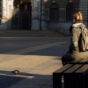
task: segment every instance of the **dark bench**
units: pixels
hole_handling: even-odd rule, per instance
[[[53,88],[88,88],[88,64],[68,64],[62,67],[62,68],[58,70],[53,73]]]

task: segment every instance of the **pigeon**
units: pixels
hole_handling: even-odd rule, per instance
[[[18,70],[13,70],[12,73],[16,75],[19,75],[20,73],[20,71]]]

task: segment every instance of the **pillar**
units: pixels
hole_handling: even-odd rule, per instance
[[[45,18],[46,20],[45,15],[45,9],[44,0],[34,0],[30,1],[32,2],[32,30],[46,30],[46,23]]]
[[[39,18],[40,12],[39,8],[40,10],[40,1],[38,0],[31,0],[32,6],[32,30],[35,30],[36,31],[40,29],[40,23]]]
[[[41,20],[40,18],[41,22],[41,26],[40,24],[41,27],[41,30],[46,30],[46,23],[45,10],[45,5],[44,0],[42,0],[41,3],[41,11],[40,16],[41,14]]]
[[[1,23],[2,23],[6,24],[3,26],[6,26],[8,29],[11,25],[11,20],[13,13],[13,8],[14,10],[13,4],[13,0],[2,0],[2,19]]]

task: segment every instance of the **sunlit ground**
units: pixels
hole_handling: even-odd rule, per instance
[[[53,73],[53,69],[54,70],[61,67],[61,59],[60,61],[59,57],[55,56],[46,56],[32,55],[3,55],[5,56],[1,55],[0,54],[0,58],[6,58],[6,61],[2,61],[0,64],[0,70],[12,71],[13,70],[17,69],[21,71],[22,72],[30,73],[37,74],[51,74],[52,71]],[[14,58],[15,56],[15,60]],[[58,65],[60,66],[57,66]]]
[[[21,40],[23,41],[19,42],[19,39],[15,39],[15,41],[14,43],[10,42],[10,44],[8,41],[14,41],[13,37],[12,39],[10,38],[11,39],[6,39],[5,43],[7,41],[9,45],[5,46],[6,44],[4,43],[4,46],[2,43],[1,50],[4,51],[0,53],[0,77],[1,75],[0,84],[3,86],[0,86],[0,88],[32,88],[52,88],[52,76],[53,72],[62,67],[61,56],[67,51],[66,49],[68,45],[67,40],[62,38],[63,39],[53,38],[53,39],[51,38],[47,40],[47,38],[38,38],[35,42],[35,38],[33,38],[33,41],[31,38],[25,39],[27,40],[23,39]],[[19,70],[21,74],[15,75],[11,72],[14,70]],[[3,49],[2,46],[9,47],[8,46],[11,48],[9,48]],[[16,48],[16,44],[17,44],[20,48]],[[15,47],[12,46],[15,44]],[[33,46],[32,44],[33,42]],[[23,46],[24,43],[24,47]],[[23,48],[21,48],[22,46]],[[11,47],[10,46],[11,44]],[[15,48],[17,49],[14,49]]]
[[[37,88],[39,87],[44,88],[44,87],[48,88],[52,88],[53,86],[52,80],[52,76],[53,72],[61,67],[62,67],[62,65],[61,61],[58,56],[48,56],[32,55],[3,55],[5,56],[1,55],[0,56],[0,57],[5,58],[6,58],[6,61],[2,61],[0,64],[0,77],[1,75],[0,79],[1,78],[0,82],[2,79],[4,84],[1,83],[3,82],[0,83],[2,86],[2,88],[7,88],[10,84],[10,87],[8,88]],[[15,75],[11,72],[14,70],[19,70],[20,72],[20,74],[16,75]],[[9,84],[8,86],[6,85]],[[5,82],[6,81],[8,82]]]

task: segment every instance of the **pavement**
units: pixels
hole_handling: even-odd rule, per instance
[[[48,30],[46,31],[36,31],[22,30],[0,30],[0,37],[58,37],[63,35],[61,33],[52,31],[53,30],[49,31]]]
[[[53,88],[52,76],[53,72],[62,67],[61,57],[67,52],[68,47],[70,38],[66,36],[60,36],[58,37],[0,37],[0,42],[1,40],[0,47],[0,88]],[[11,72],[14,70],[19,70],[20,72],[20,74],[19,75],[15,75]]]

